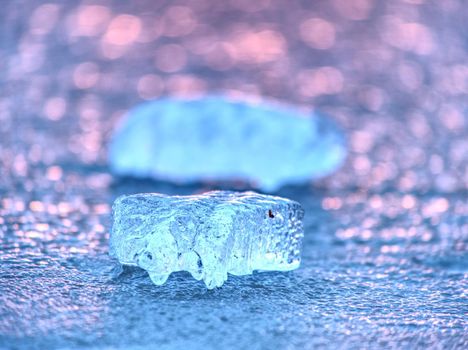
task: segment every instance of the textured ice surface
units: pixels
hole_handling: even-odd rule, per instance
[[[130,111],[120,128],[116,132],[110,145],[109,162],[114,172],[118,174],[142,177],[152,177],[183,182],[194,182],[206,180],[241,180],[248,181],[265,191],[274,190],[285,184],[303,183],[310,179],[321,177],[330,174],[342,164],[345,154],[344,137],[331,121],[316,114],[306,115],[294,109],[262,103],[258,104],[231,101],[221,97],[207,97],[200,99],[189,100],[179,99],[163,99],[143,104]]]
[[[0,349],[141,350],[286,349],[290,350],[347,349],[468,349],[467,293],[468,289],[468,107],[466,69],[468,50],[467,1],[366,1],[366,6],[353,6],[358,1],[249,1],[249,11],[244,10],[246,1],[46,1],[1,1],[0,79]],[[334,115],[340,115],[351,145],[346,166],[318,189],[283,187],[277,195],[299,201],[306,211],[300,268],[291,272],[256,273],[245,276],[230,276],[221,289],[208,290],[186,273],[174,273],[163,286],[155,288],[144,269],[129,267],[115,279],[107,274],[114,262],[108,257],[110,208],[117,195],[146,192],[185,194],[207,191],[208,186],[178,186],[165,182],[121,181],[110,187],[111,175],[90,163],[102,164],[102,142],[117,113],[143,96],[141,81],[145,92],[183,93],[195,87],[210,89],[233,88],[276,96],[292,103],[311,101]],[[127,45],[109,47],[108,36],[101,35],[109,20],[126,13],[141,23],[140,37]],[[323,51],[302,43],[305,37],[319,43],[310,30],[311,16],[330,20],[337,37],[333,46]],[[155,59],[166,42],[187,58],[185,67],[171,75],[154,67]],[[191,22],[171,22],[188,11],[173,11],[174,5],[191,9]],[[165,33],[181,34],[180,28],[195,28],[190,34],[165,38]],[[156,32],[151,19],[164,21],[163,32]],[[75,85],[85,80],[88,87],[90,79],[96,84],[84,90]],[[97,27],[82,16],[101,18]],[[113,22],[107,33],[116,37]],[[220,62],[228,49],[228,60]],[[328,96],[327,89],[340,92]],[[133,24],[126,33],[135,32]]]
[[[114,220],[110,242],[111,253],[124,265],[135,265],[147,270],[153,282],[158,285],[164,284],[171,273],[178,271],[188,271],[197,280],[203,279],[208,288],[220,287],[227,279],[227,274],[240,275],[251,274],[254,270],[287,271],[297,268],[300,263],[300,253],[303,234],[302,220],[304,212],[299,203],[287,199],[248,192],[213,191],[201,195],[187,196],[168,196],[160,194],[139,194],[119,197],[115,202],[113,208]]]

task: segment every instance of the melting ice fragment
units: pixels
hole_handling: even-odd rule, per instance
[[[178,271],[188,271],[196,280],[203,280],[208,288],[220,287],[227,279],[228,274],[239,275],[251,274],[254,270],[265,271],[287,271],[295,269],[299,266],[303,231],[302,220],[304,212],[300,204],[294,201],[279,197],[247,192],[213,191],[201,195],[185,196],[170,196],[154,193],[120,196],[113,205],[113,225],[110,240],[110,252],[121,264],[138,266],[148,271],[150,277],[156,285],[163,285],[171,273]]]
[[[110,145],[109,162],[112,169],[118,175],[153,178],[186,183],[209,180],[222,181],[243,180],[265,191],[273,191],[286,184],[300,184],[312,179],[322,177],[335,171],[342,163],[345,157],[346,149],[343,134],[331,121],[315,113],[310,115],[304,114],[291,107],[262,103],[254,103],[241,102],[213,96],[191,100],[187,99],[167,98],[145,103],[131,110],[115,133]]]

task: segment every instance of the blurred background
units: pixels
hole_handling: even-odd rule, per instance
[[[340,188],[359,187],[376,189],[419,190],[435,189],[446,192],[466,189],[468,182],[468,129],[466,113],[468,82],[466,35],[467,6],[461,1],[394,0],[390,1],[361,0],[303,1],[236,0],[219,2],[205,0],[189,1],[138,1],[118,1],[48,2],[40,1],[7,1],[3,3],[1,42],[1,132],[3,164],[14,165],[5,177],[30,177],[29,167],[37,163],[49,165],[65,162],[105,165],[106,145],[110,131],[126,110],[140,102],[166,95],[196,95],[213,92],[272,98],[321,110],[336,118],[347,131],[351,156],[342,172],[328,181],[327,185]]]
[[[264,348],[275,344],[283,348],[326,347],[333,343],[350,347],[397,346],[462,348],[467,346],[466,291],[468,220],[468,5],[462,0],[289,0],[63,1],[7,0],[1,2],[0,27],[0,348],[68,347],[77,348],[146,346],[154,343],[169,348],[186,345]],[[231,278],[221,290],[209,293],[182,276],[171,278],[166,286],[154,289],[147,278],[136,273],[109,280],[110,263],[106,255],[111,201],[117,194],[146,190],[183,194],[210,189],[210,185],[181,187],[166,183],[115,182],[106,165],[107,145],[112,131],[128,109],[144,101],[169,95],[192,96],[218,92],[250,99],[273,99],[326,113],[345,130],[350,151],[345,165],[337,173],[308,187],[282,189],[279,194],[301,201],[307,212],[303,267],[294,273]]]

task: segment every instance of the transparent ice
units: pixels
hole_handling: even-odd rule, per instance
[[[110,252],[124,265],[135,265],[147,270],[153,282],[157,285],[163,285],[171,273],[178,271],[188,271],[196,280],[203,280],[208,288],[220,287],[227,280],[228,274],[239,275],[251,274],[254,270],[265,271],[289,271],[297,268],[300,263],[301,242],[303,235],[302,219],[304,212],[300,204],[294,201],[278,197],[246,192],[214,191],[199,195],[187,196],[168,196],[160,194],[140,194],[118,197],[113,206],[113,226],[110,241]]]
[[[131,110],[115,134],[110,145],[109,162],[112,169],[116,174],[139,177],[148,177],[186,183],[208,180],[232,181],[237,180],[245,181],[265,191],[273,191],[286,184],[304,183],[308,180],[325,176],[335,171],[343,162],[346,152],[343,134],[330,120],[315,113],[310,115],[304,114],[295,109],[283,106],[264,103],[246,103],[213,96],[193,100],[187,99],[167,98],[145,103]]]

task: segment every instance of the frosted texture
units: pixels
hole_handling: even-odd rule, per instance
[[[209,180],[226,181],[245,181],[265,191],[273,191],[286,184],[297,184],[332,173],[342,164],[346,153],[343,135],[331,121],[316,114],[306,115],[294,109],[279,105],[261,104],[253,104],[232,101],[219,97],[207,97],[202,99],[189,100],[177,99],[163,99],[143,104],[130,111],[126,118],[116,132],[110,145],[109,162],[112,169],[116,174],[139,177],[150,177],[185,183]]]
[[[139,194],[119,197],[115,202],[113,208],[114,221],[110,241],[111,254],[125,265],[135,265],[147,270],[153,282],[157,285],[163,285],[171,273],[177,271],[188,271],[196,280],[203,280],[208,288],[220,287],[227,279],[228,273],[235,275],[251,274],[255,270],[266,271],[270,270],[285,271],[296,269],[300,263],[300,253],[303,234],[302,220],[304,212],[299,203],[283,198],[257,194],[253,192],[243,192],[213,191],[201,195],[187,196],[168,196],[160,194]]]

